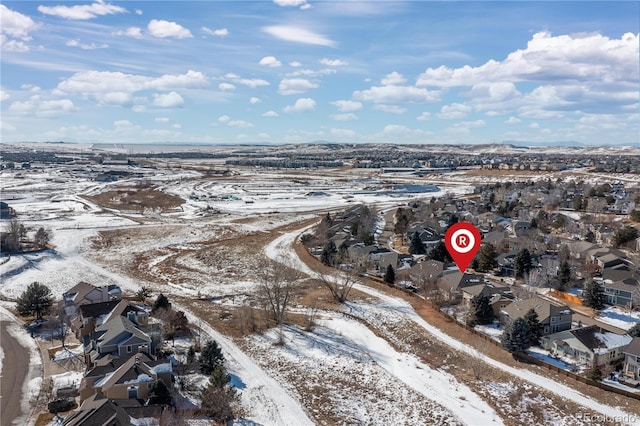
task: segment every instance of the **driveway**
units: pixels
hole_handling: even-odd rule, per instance
[[[0,424],[5,425],[10,425],[19,417],[23,414],[21,409],[23,381],[27,378],[30,358],[28,349],[24,347],[7,331],[7,327],[15,323],[4,321],[0,321],[0,342],[2,346],[4,357],[2,361],[2,367],[0,385]]]

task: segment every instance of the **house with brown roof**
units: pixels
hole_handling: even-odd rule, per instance
[[[82,305],[104,302],[120,299],[122,292],[119,286],[115,285],[108,285],[100,287],[84,282],[80,282],[62,294],[63,296],[64,309],[67,316],[72,317],[77,314],[77,309]]]
[[[513,302],[515,298],[511,290],[511,288],[503,286],[497,286],[493,284],[484,282],[481,284],[469,286],[462,288],[462,303],[467,309],[471,309],[473,297],[485,296],[489,298],[489,302],[494,312],[494,316],[499,319],[500,315],[500,311]]]
[[[148,313],[142,309],[132,304],[126,300],[112,300],[112,301],[82,305],[78,308],[78,314],[71,322],[72,329],[80,340],[94,331],[96,327],[101,325],[116,316],[124,316],[139,326],[146,326],[148,323]]]
[[[79,410],[65,418],[63,425],[67,426],[129,426],[133,424],[148,424],[153,419],[158,419],[161,417],[164,407],[160,405],[145,405],[139,400],[130,399],[124,400],[115,400],[107,398],[104,395],[96,394],[83,402]]]
[[[540,323],[543,327],[543,335],[545,335],[571,329],[572,320],[572,312],[570,308],[565,305],[535,296],[535,297],[514,302],[502,309],[500,313],[500,320],[501,324],[506,325],[514,319],[524,317],[527,312],[532,309],[537,313]]]
[[[86,373],[86,377],[81,386],[80,395],[82,400],[87,398],[94,394],[100,393],[110,399],[148,399],[152,391],[159,381],[163,381],[167,388],[171,387],[172,364],[168,359],[154,360],[144,353],[140,353],[127,359],[116,368],[112,370],[107,370],[111,363],[103,367],[95,367]]]
[[[542,347],[557,355],[564,356],[574,359],[580,364],[589,367],[611,364],[624,358],[624,352],[632,339],[628,334],[621,335],[605,330],[595,325],[586,327],[554,333],[541,338],[541,343]]]

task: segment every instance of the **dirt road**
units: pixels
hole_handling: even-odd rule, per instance
[[[22,392],[23,382],[26,378],[28,374],[29,358],[29,351],[24,347],[7,331],[7,327],[14,323],[6,321],[0,321],[0,339],[4,356],[2,363],[2,367],[0,385],[0,424],[5,425],[11,425],[15,419],[22,414],[21,409]]]

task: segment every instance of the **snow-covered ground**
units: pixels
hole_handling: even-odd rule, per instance
[[[640,322],[640,311],[630,311],[614,306],[609,306],[601,311],[600,315],[597,319],[603,322],[624,330],[628,330]]]
[[[618,408],[603,404],[590,398],[570,387],[525,369],[515,368],[490,358],[479,352],[471,346],[458,340],[454,337],[450,336],[428,323],[418,315],[408,302],[398,298],[387,295],[379,291],[357,283],[354,288],[362,292],[377,298],[387,305],[388,309],[423,328],[440,341],[455,349],[476,357],[480,361],[511,374],[515,377],[533,384],[553,393],[604,415],[619,418],[636,418],[633,416]],[[264,250],[268,256],[308,274],[314,275],[307,265],[298,258],[291,247],[300,232],[288,232],[275,240]]]

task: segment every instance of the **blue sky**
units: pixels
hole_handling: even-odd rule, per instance
[[[574,141],[590,144],[638,144],[640,139],[639,54],[640,3],[636,2],[551,2],[311,1],[299,0],[251,1],[182,1],[106,2],[4,1],[1,7],[1,142],[34,141],[123,142],[296,143],[323,140],[335,142],[445,143],[482,143],[509,141],[545,142]]]

